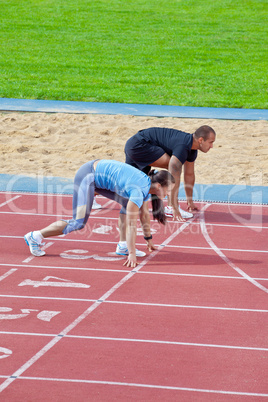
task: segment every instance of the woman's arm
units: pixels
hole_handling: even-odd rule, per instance
[[[124,264],[128,267],[136,267],[137,263],[136,256],[136,240],[137,224],[137,220],[139,216],[139,209],[137,205],[131,201],[128,201],[126,212],[126,237],[127,245],[129,253],[127,260]]]
[[[144,236],[145,237],[149,237],[151,236],[150,219],[150,215],[149,210],[148,201],[145,201],[142,206],[140,210],[140,220]],[[147,241],[146,239],[147,247],[150,252],[156,249],[153,243],[152,239],[148,239]]]

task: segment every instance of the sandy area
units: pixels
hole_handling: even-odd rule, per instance
[[[0,116],[1,150],[0,173],[54,176],[72,178],[79,167],[84,163],[95,158],[104,158],[124,161],[124,145],[127,139],[141,129],[155,126],[164,127],[171,127],[192,133],[200,126],[204,124],[210,125],[216,132],[217,136],[214,148],[206,154],[200,152],[196,161],[196,182],[207,184],[227,184],[268,185],[268,121],[242,121],[198,119],[164,118],[115,115],[63,114],[1,112]]]

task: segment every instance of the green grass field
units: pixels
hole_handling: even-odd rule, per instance
[[[267,108],[268,103],[267,88],[268,47],[267,0],[139,0],[2,0],[0,4],[0,72],[0,97],[16,98],[157,104],[193,106],[255,108]]]

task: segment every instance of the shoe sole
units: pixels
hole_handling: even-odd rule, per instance
[[[193,214],[188,214],[190,215],[186,216],[182,214],[181,215],[183,219],[189,219],[193,217]],[[173,214],[166,213],[164,214],[168,217],[173,217]]]
[[[146,253],[144,252],[140,252],[143,254],[136,254],[136,257],[145,257],[146,255]]]
[[[142,257],[146,256],[146,253],[144,252],[140,252],[140,254],[136,254],[136,257]],[[116,252],[117,255],[126,256],[128,256],[128,254]]]
[[[29,246],[29,243],[26,237],[26,236],[25,234],[24,239],[25,241],[28,246]]]

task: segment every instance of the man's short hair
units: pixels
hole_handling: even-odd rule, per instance
[[[194,136],[197,139],[201,137],[206,141],[211,133],[213,133],[215,136],[216,134],[213,128],[209,126],[205,125],[204,125],[200,127],[195,131]]]

